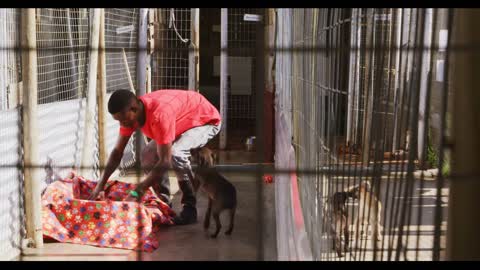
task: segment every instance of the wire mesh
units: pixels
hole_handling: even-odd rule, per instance
[[[255,83],[256,77],[255,62],[256,26],[256,22],[245,21],[243,17],[247,14],[261,14],[261,9],[249,8],[233,8],[228,10],[228,41],[228,77],[228,85],[229,89],[228,104],[228,110],[227,114],[230,119],[235,119],[229,123],[234,126],[236,121],[240,126],[244,125],[245,120],[251,120],[255,118]]]
[[[86,97],[90,39],[91,14],[88,9],[37,9],[36,15],[37,61],[38,90],[39,152],[42,166],[46,164],[48,159],[52,159],[53,165],[59,168],[60,173],[64,173],[71,168],[78,168],[81,164],[81,158],[83,147],[83,130],[85,119]],[[94,146],[94,164],[98,164],[98,141]],[[92,168],[92,176],[98,173],[96,168]],[[95,127],[94,134],[98,132]],[[62,117],[57,116],[61,113]]]
[[[443,143],[450,126],[447,122],[450,108],[446,102],[439,102],[447,96],[445,82],[433,82],[433,61],[444,56],[444,52],[429,48],[428,39],[437,42],[440,28],[446,28],[449,11],[426,9],[277,9],[276,64],[276,168],[297,168],[299,192],[305,228],[300,231],[294,204],[289,205],[285,212],[292,218],[278,225],[280,234],[287,231],[289,240],[278,245],[287,258],[325,260],[438,260],[445,247],[446,210],[448,206],[448,176],[437,172],[444,169],[443,156],[448,154]],[[42,165],[50,156],[60,168],[78,167],[82,148],[91,20],[91,12],[87,9],[37,9],[39,151]],[[17,105],[21,100],[21,66],[19,46],[19,10],[3,8],[0,12],[0,46],[8,49],[0,51],[0,127],[0,199],[0,252],[8,259],[18,253],[23,230],[23,178],[20,166],[22,158],[20,110]],[[259,14],[261,9],[229,9],[228,39],[229,65],[240,69],[230,71],[229,111],[230,123],[245,129],[242,119],[254,124],[255,106],[255,55],[256,33],[255,24],[243,21],[244,14]],[[188,43],[182,42],[181,38],[190,39],[190,9],[156,9],[156,49],[152,58],[152,89],[174,88],[186,89],[188,85]],[[129,88],[121,48],[125,49],[130,74],[135,82],[138,17],[138,9],[105,9],[107,92]],[[333,197],[351,187],[357,187],[363,179],[370,184],[371,191],[360,194],[378,197],[382,207],[367,200],[347,197],[344,202],[347,220],[337,219]],[[296,180],[282,174],[277,187],[277,209],[286,201],[294,201]],[[368,234],[362,236],[358,215],[372,217],[379,212],[381,229],[378,242],[371,226],[363,228]],[[118,133],[118,123],[107,114],[107,148],[111,151]],[[332,242],[346,223],[350,238],[340,237],[340,244],[349,243],[349,248],[339,257]],[[122,163],[122,169],[134,164],[134,143],[131,139]],[[305,243],[311,250],[312,255],[293,252],[295,243]],[[98,178],[98,143],[95,150],[95,173]],[[418,132],[421,120],[427,128],[424,133]],[[426,166],[434,169],[429,171],[418,171]],[[94,130],[95,137],[98,142],[98,131]],[[317,172],[329,170],[335,173]],[[314,174],[305,172],[317,170]]]
[[[411,9],[292,9],[292,21],[278,16],[277,28],[291,29],[291,34],[284,30],[278,33],[277,41],[288,49],[296,48],[291,55],[277,50],[278,67],[283,68],[276,79],[277,91],[285,92],[277,94],[277,114],[288,114],[291,105],[290,127],[281,126],[275,128],[290,130],[297,163],[299,191],[305,224],[313,259],[318,260],[429,260],[436,258],[445,246],[444,240],[448,187],[448,183],[437,186],[438,165],[432,158],[439,153],[432,150],[428,157],[417,152],[437,148],[444,152],[446,148],[429,138],[424,145],[419,138],[428,135],[417,131],[420,122],[440,112],[439,106],[431,107],[429,102],[437,99],[431,97],[432,79],[424,69],[431,69],[436,52],[429,47],[436,47],[425,42],[429,39],[435,42],[438,32],[436,25],[447,20],[445,14],[437,10]],[[301,171],[331,169],[333,174],[308,174]],[[361,181],[366,181],[371,189],[367,192],[358,192]],[[371,224],[360,226],[359,217],[366,216]],[[354,187],[360,198],[344,192]],[[373,217],[380,221],[379,234],[375,234],[376,222]],[[435,129],[436,134],[445,132],[427,124],[428,130]],[[423,117],[419,117],[419,106],[426,108]],[[343,201],[333,201],[339,196],[346,196]],[[434,211],[438,213],[440,222],[435,221]],[[276,144],[278,148],[288,148],[289,145]],[[334,242],[342,244],[338,253]],[[380,203],[371,200],[366,196],[374,196]],[[425,52],[431,53],[431,59],[426,59]],[[434,23],[426,25],[428,17]],[[344,209],[341,216],[338,207]],[[419,171],[427,168],[433,168],[427,171]]]
[[[138,9],[105,9],[105,36],[107,87],[107,93],[112,93],[117,90],[122,89],[131,89],[126,68],[128,68],[134,88],[136,89],[136,72],[137,58],[138,36]],[[107,152],[110,153],[114,146],[118,136],[119,124],[108,113],[107,118]],[[129,168],[135,164],[135,140],[132,136],[125,150],[120,166],[121,172],[125,174],[125,169]],[[124,51],[128,67],[125,66],[124,55]]]
[[[124,49],[126,56],[131,77],[135,87],[136,77],[136,50],[138,46],[138,9],[105,9],[105,37],[106,59],[107,87],[107,94],[119,89],[130,89],[130,87],[126,70],[124,63],[122,49]]]
[[[39,83],[38,88],[38,98],[39,104],[60,101],[77,99],[84,97],[86,82],[86,60],[88,56],[87,48],[89,37],[89,24],[88,11],[85,9],[37,9],[37,43],[38,79]]]
[[[176,8],[166,9],[160,8],[155,10],[155,27],[154,34],[155,50],[151,57],[152,61],[152,91],[160,89],[188,89],[188,75],[189,63],[188,50],[190,42],[184,42],[191,39],[191,9],[187,8]]]

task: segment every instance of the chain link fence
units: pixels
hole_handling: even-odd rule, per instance
[[[447,150],[437,139],[449,130],[439,130],[433,120],[447,121],[438,117],[441,110],[448,110],[447,104],[440,104],[441,96],[447,95],[443,81],[435,80],[432,74],[444,71],[434,69],[434,61],[444,57],[436,44],[440,30],[448,31],[446,10],[432,9],[290,9],[277,11],[276,92],[276,112],[283,122],[277,122],[277,153],[289,153],[289,139],[294,148],[300,198],[309,249],[313,260],[438,260],[445,247],[445,240],[448,181],[444,181],[445,165],[438,160],[438,154]],[[290,256],[306,240],[289,236],[299,244],[283,249],[283,256]],[[370,226],[362,228],[357,218],[362,215],[367,217]],[[276,166],[287,166],[288,161],[277,157]],[[358,188],[364,180],[370,188],[368,192]],[[277,196],[286,193],[286,189],[277,191]],[[343,208],[345,220],[338,214]],[[379,203],[365,196],[375,196]],[[374,234],[377,222],[379,234]],[[333,244],[336,238],[339,249]],[[302,258],[309,258],[308,251]],[[358,193],[346,193],[352,189]],[[281,142],[280,133],[285,133]]]
[[[86,103],[87,80],[91,16],[88,9],[37,9],[36,16],[36,26],[38,78],[39,155],[42,166],[46,164],[48,158],[52,159],[54,164],[63,170],[70,168],[76,168],[80,166],[83,147],[83,132]],[[94,164],[98,164],[98,143],[94,149]],[[94,135],[98,132],[95,128]],[[58,117],[59,113],[63,117]]]
[[[136,80],[137,53],[138,41],[138,21],[139,9],[105,9],[105,36],[107,87],[107,93],[111,94],[115,91],[121,89],[131,89],[129,82],[129,75],[135,90],[137,85]],[[107,149],[107,153],[110,153],[115,145],[118,136],[119,128],[119,124],[107,113],[106,143]],[[124,174],[126,169],[132,167],[135,163],[135,138],[132,136],[124,152],[124,156],[120,164],[121,173]],[[127,74],[127,67],[129,72]]]
[[[450,11],[439,9],[277,9],[276,14],[275,57],[276,167],[297,169],[298,175],[279,175],[276,181],[277,237],[279,243],[279,259],[347,260],[439,260],[445,247],[445,235],[449,167],[438,155],[449,155],[439,138],[450,135],[449,106],[441,101],[447,94],[442,71],[435,69],[434,63],[445,58],[445,50],[437,43],[448,29],[447,19]],[[38,116],[40,165],[44,166],[50,158],[63,172],[80,166],[83,143],[92,14],[91,9],[77,8],[36,9],[38,80]],[[22,171],[22,122],[20,109],[22,88],[20,37],[20,11],[16,9],[1,9],[0,17],[0,120],[3,124],[0,130],[0,214],[0,253],[10,259],[20,252],[21,240],[24,236],[23,176]],[[244,14],[261,14],[261,9],[229,9],[228,36],[229,66],[239,70],[230,70],[229,113],[229,128],[237,126],[246,130],[243,120],[254,122],[255,102],[255,53],[256,35],[255,24],[244,21]],[[155,49],[152,59],[152,89],[188,89],[188,56],[191,9],[152,9],[155,13]],[[127,67],[135,88],[136,84],[139,9],[105,9],[105,25],[107,92],[130,88]],[[360,212],[371,217],[376,212],[380,213],[381,235],[369,233],[361,236],[357,218]],[[378,198],[382,208],[343,192],[351,187],[358,187],[362,180],[371,186],[370,195]],[[107,113],[106,145],[109,153],[118,135],[118,123]],[[126,149],[120,168],[125,169],[135,163],[133,138]],[[349,244],[339,255],[332,241],[346,223],[350,238],[340,237],[342,245]],[[94,177],[99,177],[98,131],[95,127],[94,168]],[[347,219],[337,220],[333,207],[345,205]],[[332,203],[336,193],[347,196],[341,205]]]
[[[160,89],[188,89],[189,75],[189,48],[191,37],[191,9],[187,8],[171,8],[169,9],[159,8],[154,10],[155,14],[154,24],[155,28],[154,36],[155,50],[152,56],[152,91]]]
[[[88,78],[92,16],[91,10],[83,8],[49,8],[36,10],[37,76],[38,86],[38,137],[39,165],[43,168],[51,161],[55,170],[63,177],[69,170],[80,168],[82,157]],[[22,86],[20,38],[20,9],[1,9],[0,14],[1,43],[0,58],[0,119],[4,124],[0,129],[0,166],[1,195],[0,205],[1,215],[0,222],[1,228],[0,233],[2,258],[9,259],[15,258],[21,251],[21,241],[25,236],[25,217],[22,163],[23,158],[21,109],[22,99]],[[107,9],[105,13],[107,90],[110,93],[120,88],[129,89],[129,86],[121,49],[125,49],[130,74],[135,82],[138,17],[138,9]],[[93,132],[94,140],[92,175],[83,175],[88,178],[99,179],[99,163],[98,124]],[[107,151],[111,150],[118,135],[118,124],[111,116],[107,114]],[[134,162],[133,143],[130,142],[120,168],[125,169]],[[40,182],[43,190],[48,183],[46,170],[42,170],[41,179],[33,179]],[[98,107],[94,113],[94,122],[98,122]]]

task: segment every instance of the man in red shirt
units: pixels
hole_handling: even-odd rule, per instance
[[[182,194],[181,202],[183,206],[182,212],[174,220],[175,224],[183,225],[193,223],[197,220],[196,199],[192,183],[192,174],[189,157],[191,149],[202,147],[220,132],[221,118],[217,109],[200,94],[194,91],[178,90],[160,90],[141,96],[137,98],[133,92],[126,90],[117,90],[111,96],[108,103],[108,111],[120,124],[119,136],[116,144],[108,159],[105,170],[90,199],[96,199],[99,193],[103,190],[107,180],[116,169],[122,159],[124,150],[131,136],[138,128],[148,137],[152,139],[141,153],[141,163],[147,176],[137,187],[127,200],[134,200],[142,196],[145,191],[151,186],[160,198],[170,205],[170,190],[168,176],[168,169],[173,168],[176,175]]]

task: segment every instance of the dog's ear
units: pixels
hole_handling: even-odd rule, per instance
[[[211,156],[213,163],[212,165],[217,164],[218,160],[218,156],[216,152],[212,151],[211,154]]]
[[[360,185],[364,190],[368,192],[368,190],[369,192],[371,187],[369,182],[364,180],[363,180]]]
[[[194,148],[190,149],[190,152],[192,156],[196,156],[194,155],[198,154],[199,148]]]

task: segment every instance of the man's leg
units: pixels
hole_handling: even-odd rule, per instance
[[[186,131],[172,144],[172,165],[177,177],[178,183],[182,193],[182,197],[181,201],[183,208],[181,214],[173,221],[177,224],[181,225],[193,223],[197,221],[196,202],[196,198],[193,187],[192,178],[193,174],[191,168],[190,159],[190,150],[196,148],[202,147],[208,143],[211,139],[219,133],[220,126],[208,125],[203,125],[205,126],[196,127]]]
[[[158,162],[159,158],[157,152],[157,145],[155,141],[151,140],[146,146],[142,152],[141,159],[141,163],[145,174],[148,174],[152,169],[154,165]],[[170,184],[168,176],[168,172],[163,174],[162,178],[153,183],[152,188],[158,197],[163,201],[171,206],[170,195]]]

